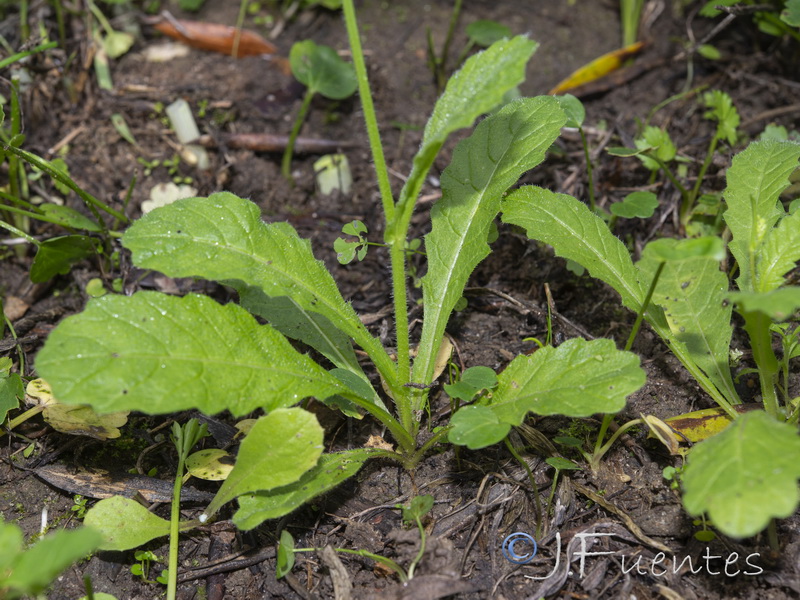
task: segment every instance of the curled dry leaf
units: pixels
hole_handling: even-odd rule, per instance
[[[219,24],[184,20],[164,20],[152,25],[155,29],[164,34],[195,48],[233,55],[237,37],[237,29],[233,27]],[[256,33],[248,30],[243,29],[238,31],[238,45],[235,56],[239,58],[246,56],[257,56],[265,54],[274,54],[278,51],[275,46]]]

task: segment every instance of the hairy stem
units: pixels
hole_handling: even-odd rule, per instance
[[[342,5],[351,52],[358,83],[359,95],[362,105],[368,137],[373,158],[387,227],[395,221],[395,207],[382,145],[375,111],[370,90],[364,58],[359,35],[353,0],[343,0]]]

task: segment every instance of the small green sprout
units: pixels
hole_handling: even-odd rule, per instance
[[[135,576],[140,577],[143,582],[150,584],[157,582],[149,579],[150,570],[153,563],[158,562],[161,560],[157,555],[150,551],[138,550],[134,554],[134,558],[138,562],[130,567],[130,572]]]
[[[343,226],[342,232],[349,236],[356,237],[358,241],[348,241],[343,238],[337,238],[334,243],[334,249],[337,253],[337,259],[342,264],[350,264],[356,257],[360,262],[365,258],[368,248],[369,243],[365,237],[368,231],[366,225],[359,220],[354,220]]]
[[[293,76],[301,83],[307,87],[307,89],[290,135],[282,162],[282,175],[291,182],[291,161],[295,143],[309,110],[313,97],[318,93],[327,98],[335,100],[345,99],[354,93],[358,84],[353,66],[341,60],[333,48],[323,45],[318,45],[310,40],[294,43],[290,53],[289,60]]]
[[[87,509],[87,498],[79,494],[75,494],[73,498],[73,504],[70,509],[71,511],[75,513],[76,518],[83,519],[86,513]]]

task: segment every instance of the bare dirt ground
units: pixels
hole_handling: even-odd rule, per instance
[[[355,598],[556,598],[779,599],[800,597],[800,521],[796,515],[778,524],[781,552],[773,555],[765,539],[696,541],[697,525],[683,512],[678,495],[662,477],[662,468],[681,463],[641,431],[613,449],[596,473],[584,469],[560,478],[555,512],[545,516],[539,558],[523,568],[507,562],[501,552],[501,541],[512,532],[536,530],[535,492],[546,500],[554,472],[533,448],[525,454],[540,489],[532,492],[526,474],[501,445],[474,453],[442,445],[414,473],[416,488],[437,498],[428,522],[429,546],[412,582],[404,587],[366,558],[341,556]],[[201,130],[218,139],[228,132],[288,133],[303,90],[261,57],[238,59],[197,49],[165,63],[149,62],[142,51],[165,40],[146,26],[130,52],[112,63],[114,92],[99,91],[86,64],[86,19],[69,10],[66,29],[73,60],[65,67],[66,53],[37,63],[35,80],[24,98],[26,148],[45,157],[59,141],[70,138],[66,161],[76,182],[118,208],[135,172],[138,176],[127,213],[134,218],[153,187],[173,177],[164,166],[146,172],[141,161],[168,160],[176,154],[174,134],[163,124],[159,107],[184,97],[198,114]],[[719,61],[676,59],[690,33],[699,40],[719,22],[694,16],[699,3],[650,2],[641,37],[649,42],[636,63],[643,66],[640,76],[584,98],[599,206],[606,207],[649,181],[640,163],[610,157],[602,148],[631,143],[640,122],[656,104],[686,89],[705,85],[729,93],[742,116],[742,130],[755,138],[769,122],[800,129],[796,100],[800,82],[800,45],[761,34],[747,18],[738,19],[712,41],[723,53]],[[179,598],[334,598],[330,569],[315,553],[301,554],[291,576],[276,581],[274,549],[279,530],[289,529],[302,546],[364,548],[407,564],[416,553],[416,531],[407,532],[394,505],[406,501],[412,488],[409,475],[392,463],[374,462],[335,491],[283,519],[242,534],[224,520],[182,538]],[[374,330],[392,327],[382,311],[390,305],[388,255],[378,248],[362,263],[340,266],[331,247],[343,224],[361,218],[376,241],[382,235],[380,205],[358,100],[316,101],[301,135],[345,142],[355,184],[350,195],[321,196],[315,189],[311,155],[294,158],[295,187],[280,176],[280,155],[221,147],[210,151],[211,168],[201,172],[181,162],[177,173],[191,177],[200,196],[224,189],[257,202],[267,220],[289,220],[311,243],[359,314],[375,314]],[[503,368],[514,355],[535,348],[523,339],[546,335],[545,284],[549,286],[557,313],[554,332],[557,341],[580,335],[613,338],[622,346],[633,321],[612,291],[586,276],[576,276],[549,250],[502,226],[493,253],[473,274],[468,308],[455,316],[449,327],[463,364]],[[443,0],[356,3],[394,189],[399,190],[437,96],[425,59],[427,26],[440,48],[453,3]],[[85,467],[133,469],[165,419],[134,415],[118,441],[100,442],[58,434],[34,419],[0,447],[0,512],[31,535],[39,529],[42,508],[48,508],[51,527],[74,524],[72,495],[43,482],[26,469],[46,462]],[[620,45],[618,3],[556,0],[490,2],[466,1],[453,47],[464,43],[464,25],[478,19],[494,19],[542,44],[529,64],[523,95],[542,95],[573,70]],[[36,353],[54,324],[86,303],[85,283],[92,277],[115,278],[89,261],[47,284],[31,285],[27,277],[32,254],[8,252],[1,262],[0,292],[25,299],[31,307],[14,321],[32,377]],[[631,397],[618,422],[647,413],[663,418],[713,405],[655,336],[644,330],[634,346],[648,374],[648,385]],[[125,599],[154,598],[164,587],[143,583],[129,572],[134,553],[100,552],[66,571],[47,596],[56,600],[83,596],[83,577],[90,574],[95,588]],[[651,123],[666,126],[681,153],[698,165],[713,130],[693,94],[660,109]],[[586,168],[579,138],[567,132],[547,162],[522,180],[586,199]],[[310,39],[342,50],[348,46],[341,16],[326,10],[303,10],[274,40],[284,57],[295,40]],[[654,218],[628,220],[617,233],[635,249],[654,237],[674,233],[679,197],[668,184],[658,190],[661,204]],[[331,447],[357,447],[380,428],[367,420],[351,426],[335,414],[323,415]],[[210,0],[193,16],[168,3],[175,17],[234,24],[239,3]],[[565,432],[590,438],[598,422],[531,418],[529,425],[550,438]],[[722,559],[735,552],[742,558],[757,553],[763,574],[725,576]],[[664,544],[678,561],[689,555],[703,569],[697,573],[650,568]],[[167,443],[144,457],[144,466],[168,480],[175,464]],[[723,148],[708,174],[709,189],[721,190],[733,149]],[[564,561],[582,537],[578,533],[598,533],[584,565]],[[454,140],[442,152],[422,194],[435,200],[439,173],[448,163]],[[49,3],[31,2],[30,20],[51,27],[54,17]],[[174,283],[150,276],[137,284],[122,259],[126,285],[164,289]],[[130,145],[110,124],[111,114],[123,114],[138,144]],[[7,8],[2,33],[17,48],[17,11]],[[448,408],[447,398],[434,393],[431,427]],[[429,203],[419,208],[412,235],[424,236]],[[178,281],[180,291],[204,289],[224,300],[227,290]],[[168,546],[156,541],[147,547],[165,558]],[[75,98],[65,92],[65,76],[77,84]],[[33,457],[20,457],[32,438],[37,443]],[[33,233],[48,237],[55,230],[43,223]],[[17,357],[13,345],[5,344],[2,355]],[[187,504],[185,516],[196,516],[197,508]]]

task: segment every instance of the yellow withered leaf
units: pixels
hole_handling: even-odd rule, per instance
[[[128,411],[99,415],[88,406],[82,405],[68,405],[60,404],[54,396],[48,383],[42,378],[31,380],[26,388],[26,399],[29,404],[43,406],[43,418],[54,429],[60,432],[75,435],[84,435],[100,440],[120,438],[119,428],[127,422]]]
[[[666,419],[665,423],[685,441],[696,443],[709,438],[724,430],[732,421],[732,417],[721,408],[710,408],[687,413]],[[738,413],[743,413],[763,407],[758,402],[733,406]]]
[[[74,435],[82,435],[102,440],[119,438],[121,434],[119,428],[127,422],[128,411],[102,415],[98,415],[89,406],[56,404],[50,404],[43,410],[43,418],[52,427],[59,432]]]
[[[601,56],[575,71],[547,93],[551,95],[559,95],[581,86],[599,79],[620,68],[626,60],[639,52],[644,46],[644,42],[637,42],[623,48],[608,53]]]
[[[235,459],[225,451],[220,449],[206,449],[194,453],[187,457],[186,462],[187,471],[193,476],[200,479],[215,481],[225,480],[234,467]]]
[[[49,385],[44,379],[38,378],[30,381],[26,387],[26,402],[31,405],[47,406],[56,403]]]

